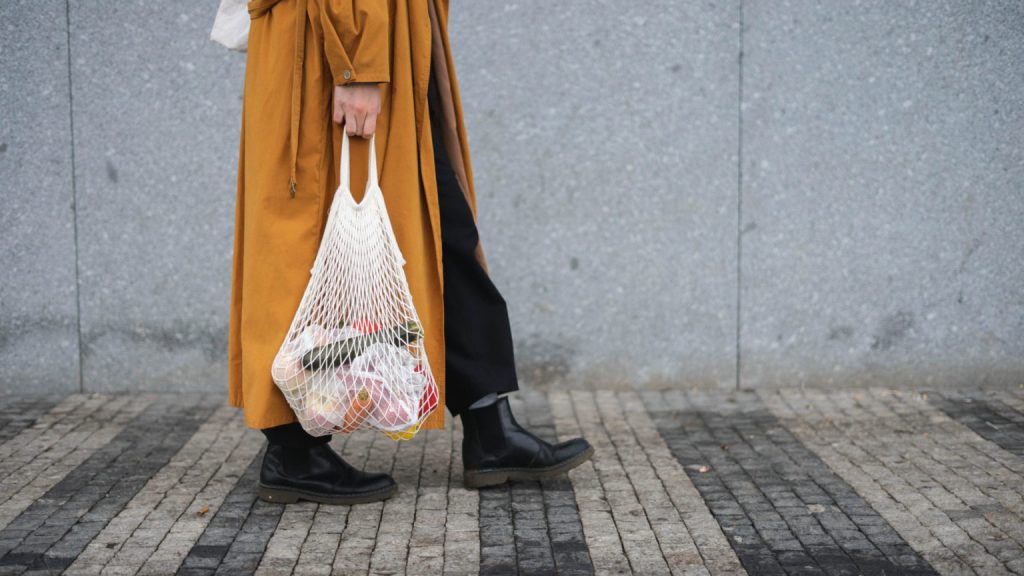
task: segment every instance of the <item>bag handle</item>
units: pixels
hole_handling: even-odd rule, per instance
[[[340,178],[340,182],[351,195],[349,137],[343,126],[342,128],[342,139],[340,165],[339,170]],[[377,168],[375,145],[375,132],[370,138],[369,167],[367,185],[367,191],[379,187]]]
[[[349,204],[355,209],[362,209],[371,201],[375,201],[384,219],[387,230],[387,236],[400,261],[400,265],[404,266],[406,261],[399,245],[390,221],[387,217],[386,203],[379,183],[377,169],[375,139],[375,134],[370,136],[369,169],[366,192],[360,202],[356,202],[351,192],[350,185],[350,165],[349,138],[343,127],[341,151],[339,192],[344,186],[344,196]],[[334,211],[332,206],[331,214],[328,219],[328,227],[332,226]],[[338,201],[336,197],[334,202]]]

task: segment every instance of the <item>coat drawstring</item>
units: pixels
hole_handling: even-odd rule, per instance
[[[304,67],[307,0],[296,0],[294,61],[293,62],[291,115],[290,130],[290,175],[288,185],[290,194],[293,199],[296,195],[298,150]],[[248,6],[248,11],[252,20],[262,16],[281,0],[252,0]]]

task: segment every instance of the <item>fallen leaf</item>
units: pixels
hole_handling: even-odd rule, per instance
[[[209,512],[210,509],[209,506],[204,506],[198,510],[197,513],[200,516],[202,516]]]

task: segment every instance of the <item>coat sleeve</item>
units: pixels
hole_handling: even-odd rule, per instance
[[[320,0],[320,20],[322,27],[325,54],[336,86],[360,82],[390,82],[390,49],[388,0]]]

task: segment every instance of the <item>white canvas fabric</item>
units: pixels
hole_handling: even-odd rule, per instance
[[[396,440],[411,438],[438,404],[439,394],[425,351],[423,333],[403,268],[405,263],[392,228],[378,181],[374,137],[370,137],[369,178],[364,196],[358,204],[350,192],[349,137],[342,131],[340,179],[309,281],[290,328],[272,366],[272,376],[306,431],[315,436],[349,432],[362,428],[376,429]]]
[[[250,18],[247,8],[248,0],[221,0],[210,35],[210,39],[221,44],[230,49],[242,52],[246,52],[250,23]]]

